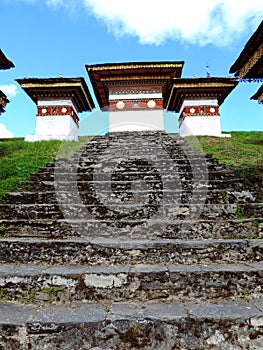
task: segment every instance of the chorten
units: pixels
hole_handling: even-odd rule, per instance
[[[10,102],[5,94],[0,90],[0,116],[4,111],[5,113],[5,108],[7,104],[8,103]]]
[[[91,111],[95,106],[85,81],[83,77],[71,78],[50,78],[46,79],[38,78],[31,78],[17,79],[17,81],[37,106],[37,110],[36,135],[27,135],[25,138],[26,141],[59,140],[78,141],[78,136],[79,120],[78,113],[86,111]]]
[[[247,81],[252,81],[263,82],[263,20],[245,45],[239,56],[231,67],[230,69],[230,73],[233,73],[242,80]],[[259,89],[250,99],[256,100],[260,103],[263,103],[263,84]]]
[[[109,112],[109,131],[156,130],[164,130],[164,108],[165,102],[170,93],[171,84],[172,78],[180,78],[184,62],[179,62],[142,62],[116,63],[92,65],[85,65],[96,97],[101,110]]]
[[[194,78],[174,79],[171,86],[170,95],[165,106],[167,110],[179,113],[179,128],[181,137],[192,135],[201,135],[223,137],[229,137],[230,135],[221,133],[221,129],[219,107],[228,95],[235,87],[238,83],[237,79],[228,78],[207,77],[209,78]]]
[[[9,60],[5,55],[1,49],[0,50],[0,70],[4,70],[9,69],[15,67],[12,61]],[[4,92],[0,90],[0,116],[5,110],[6,104],[10,102]]]

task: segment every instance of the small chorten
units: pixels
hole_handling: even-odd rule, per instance
[[[61,73],[58,78],[50,78],[46,79],[38,78],[31,78],[17,79],[17,81],[37,106],[37,114],[36,131],[35,135],[28,135],[25,137],[25,141],[35,142],[34,141],[50,140],[77,141],[78,139],[79,120],[78,113],[85,111],[91,111],[95,106],[84,78],[80,77],[74,78],[63,78]]]

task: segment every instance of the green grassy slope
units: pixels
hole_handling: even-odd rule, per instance
[[[40,167],[45,167],[46,163],[52,161],[63,148],[63,152],[62,156],[65,157],[69,156],[79,148],[89,139],[81,137],[79,142],[71,142],[51,141],[36,142],[32,143],[24,142],[23,139],[16,138],[12,139],[0,140],[0,202],[2,202],[4,194],[11,191],[17,191],[19,186],[19,182],[29,179],[30,173],[36,173]]]
[[[258,200],[263,202],[263,132],[231,132],[232,137],[222,139],[210,137],[197,137],[200,143],[205,154],[206,153],[210,153],[228,166],[232,168],[235,173],[242,178],[248,186],[257,190],[258,194]]]
[[[19,186],[19,182],[28,179],[31,173],[37,172],[38,168],[45,166],[47,162],[51,161],[56,157],[63,144],[64,156],[68,156],[89,140],[81,137],[79,142],[69,142],[51,141],[45,142],[27,143],[20,139],[0,140],[0,202],[2,201],[5,193],[11,191],[17,191]],[[205,153],[211,153],[222,162],[232,168],[238,175],[242,177],[248,186],[256,186],[258,193],[258,200],[263,201],[263,132],[232,132],[232,138],[228,139],[209,137],[197,137]]]

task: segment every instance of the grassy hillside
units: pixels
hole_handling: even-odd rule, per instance
[[[256,189],[258,193],[258,200],[263,202],[263,132],[231,132],[232,138],[221,139],[210,137],[198,137],[200,143],[205,153],[210,153],[228,166],[239,176],[244,180],[248,187]]]
[[[232,132],[232,139],[224,139],[209,137],[198,137],[200,143],[205,153],[211,153],[222,162],[226,164],[234,170],[238,175],[243,177],[248,186],[256,186],[259,195],[258,199],[262,202],[263,198],[263,132]],[[18,190],[19,181],[28,180],[30,173],[37,172],[39,167],[44,167],[46,163],[53,160],[61,148],[62,143],[58,141],[27,143],[20,139],[12,139],[8,140],[0,140],[0,201],[3,201],[3,197],[6,192]],[[68,156],[88,140],[87,138],[80,138],[80,141],[76,143],[71,142],[67,143],[63,142],[64,156]]]
[[[89,139],[81,137],[79,142],[71,142],[51,141],[36,142],[32,143],[24,142],[23,139],[17,138],[13,139],[0,140],[0,202],[2,202],[4,194],[11,191],[17,191],[19,186],[19,182],[29,179],[30,173],[37,172],[40,167],[45,167],[46,163],[52,161],[60,151],[62,147],[63,151],[62,157],[70,156],[74,151],[82,146]]]

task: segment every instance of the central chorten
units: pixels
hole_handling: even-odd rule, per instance
[[[182,69],[185,62],[179,61],[174,62],[153,62],[119,63],[88,65],[86,67],[96,97],[101,110],[109,112],[109,131],[158,130],[164,130],[164,111],[167,99],[169,98],[173,78],[181,78]]]

